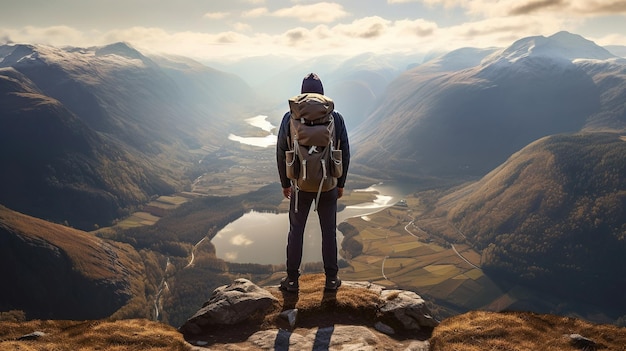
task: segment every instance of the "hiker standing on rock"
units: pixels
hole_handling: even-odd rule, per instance
[[[326,278],[325,289],[333,291],[339,288],[341,281],[338,277],[336,226],[337,200],[342,197],[350,159],[350,153],[347,132],[342,114],[334,110],[334,102],[324,95],[323,84],[316,74],[310,73],[302,81],[301,94],[289,99],[290,111],[284,115],[278,134],[276,154],[278,170],[284,196],[290,200],[289,221],[289,229],[286,253],[287,277],[280,282],[280,289],[290,292],[298,292],[299,287],[298,282],[303,251],[303,241],[306,222],[313,202],[318,215],[322,236],[322,256]]]

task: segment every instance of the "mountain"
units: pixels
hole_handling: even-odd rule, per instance
[[[41,45],[5,45],[0,47],[0,100],[4,109],[0,121],[0,160],[5,170],[0,177],[0,203],[24,213],[85,229],[105,225],[158,194],[169,194],[190,183],[188,172],[199,158],[189,151],[205,146],[220,147],[231,130],[237,127],[247,115],[240,113],[245,104],[254,100],[253,91],[237,77],[202,66],[187,59],[159,57],[151,59],[123,42],[100,47],[63,49]]]
[[[300,93],[302,79],[309,73],[313,72],[319,75],[324,85],[325,93],[335,101],[335,107],[345,116],[347,125],[350,130],[360,124],[370,112],[376,100],[382,93],[390,82],[411,65],[421,62],[422,58],[418,55],[366,53],[354,57],[328,56],[319,57],[303,60],[273,56],[255,57],[238,61],[226,66],[221,64],[222,69],[235,72],[252,85],[255,91],[259,93],[265,99],[271,119],[278,123],[288,107],[286,101],[291,97]]]
[[[482,253],[481,268],[494,280],[511,289],[515,285],[529,287],[544,296],[548,295],[557,302],[562,312],[574,311],[580,315],[599,309],[614,319],[626,315],[626,298],[622,292],[626,287],[624,279],[626,268],[622,263],[626,247],[626,139],[618,134],[606,133],[583,133],[549,136],[534,142],[513,155],[508,160],[478,181],[456,190],[441,198],[434,206],[433,212],[421,218],[422,227],[452,241],[467,242]],[[548,301],[535,302],[535,311],[540,310],[537,306],[548,305]],[[448,223],[444,226],[431,225],[427,223]]]
[[[145,269],[137,251],[128,245],[100,239],[84,232],[31,217],[0,206],[0,275],[3,281],[3,287],[0,291],[0,311],[22,310],[29,319],[99,319],[108,317],[127,306],[131,300],[143,300],[146,307],[144,287]]]
[[[503,162],[512,154],[538,138],[558,133],[579,131],[586,128],[593,130],[626,130],[626,112],[623,106],[624,97],[626,60],[616,57],[606,50],[579,36],[561,31],[549,37],[538,36],[521,39],[504,49],[461,49],[432,60],[403,73],[391,83],[368,119],[353,132],[354,161],[368,171],[385,170],[386,175],[405,177],[444,176],[482,176]]]

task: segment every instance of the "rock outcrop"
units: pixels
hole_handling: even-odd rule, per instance
[[[300,278],[300,292],[296,294],[283,292],[276,286],[260,287],[246,279],[237,279],[232,284],[217,288],[200,310],[178,329],[191,344],[222,349],[228,349],[236,344],[245,349],[290,349],[296,346],[302,349],[332,349],[337,348],[355,350],[393,349],[408,350],[427,350],[429,335],[439,322],[432,315],[424,300],[414,292],[402,290],[389,290],[382,286],[365,282],[344,281],[342,287],[336,292],[325,292],[323,288],[323,275],[305,275]]]
[[[180,329],[188,333],[200,334],[205,327],[215,325],[233,325],[245,321],[256,313],[267,311],[272,304],[279,301],[270,292],[259,287],[246,279],[236,279],[231,285],[223,286],[216,289],[210,298],[197,313],[186,322]]]

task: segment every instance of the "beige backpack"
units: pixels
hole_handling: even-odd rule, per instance
[[[342,174],[342,157],[339,145],[335,145],[336,139],[333,113],[334,109],[334,104],[333,100],[323,95],[314,93],[304,93],[289,99],[290,113],[290,131],[289,140],[290,150],[286,152],[287,175],[295,185],[296,191],[296,212],[297,210],[297,191],[317,192],[315,211],[317,206],[321,192],[333,189],[337,184],[337,180]]]

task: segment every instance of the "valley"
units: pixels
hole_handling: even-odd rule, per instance
[[[500,49],[469,49],[445,54],[426,62],[388,71],[384,79],[353,81],[358,72],[334,72],[338,80],[326,85],[330,93],[337,87],[370,86],[371,105],[358,117],[346,112],[353,157],[344,197],[339,201],[341,242],[340,274],[344,280],[368,280],[384,286],[413,290],[427,298],[441,318],[470,310],[526,310],[567,315],[605,323],[624,323],[626,303],[623,292],[626,209],[625,115],[623,104],[626,89],[625,60],[579,36],[562,31],[550,37],[526,37]],[[263,95],[239,78],[182,58],[148,57],[128,45],[119,43],[100,48],[78,50],[32,45],[3,45],[0,66],[0,102],[4,103],[0,123],[0,156],[5,170],[0,175],[0,202],[7,210],[25,214],[18,222],[34,222],[37,226],[1,222],[0,228],[18,252],[43,249],[46,259],[54,260],[56,250],[76,254],[71,246],[39,245],[41,227],[51,233],[96,238],[117,249],[93,254],[104,262],[127,249],[130,260],[111,261],[135,295],[112,315],[116,318],[148,317],[177,327],[199,308],[216,288],[242,276],[260,284],[276,284],[284,274],[284,264],[251,259],[228,259],[216,244],[216,234],[248,213],[285,214],[288,208],[277,181],[274,148],[247,145],[245,138],[273,139],[272,128],[284,111],[286,98],[259,102]],[[371,184],[409,183],[401,192],[401,201],[371,212],[348,215],[350,208],[379,199]],[[322,263],[311,261],[302,266],[303,273],[320,273]],[[67,264],[71,259],[54,261],[55,268],[82,269]],[[296,78],[284,76],[280,81],[282,91]],[[267,241],[283,248],[281,233]],[[344,101],[359,101],[361,94],[354,95]],[[45,289],[60,288],[51,280]],[[272,122],[258,118],[270,114]],[[20,237],[32,238],[25,245]]]
[[[411,289],[443,305],[439,312],[445,315],[452,315],[465,310],[483,308],[504,294],[480,269],[480,254],[465,244],[447,244],[419,228],[417,222],[424,207],[419,196],[408,194],[403,202],[366,216],[351,218],[340,224],[339,229],[345,236],[357,241],[363,246],[357,254],[350,252],[349,244],[341,242],[343,263],[340,273],[343,279],[370,281],[384,286]],[[164,217],[168,217],[176,209],[200,199],[239,197],[245,201],[246,195],[273,184],[276,195],[280,194],[276,179],[273,148],[266,149],[256,148],[252,150],[242,145],[238,147],[230,147],[230,153],[219,158],[213,155],[211,163],[218,171],[208,172],[197,178],[189,191],[156,198],[130,217],[121,220],[113,227],[99,229],[93,233],[103,237],[120,238],[112,233],[125,232],[132,236],[133,230],[143,226],[154,226]],[[202,269],[208,254],[214,260],[216,255],[214,245],[208,240],[222,228],[213,226],[204,236],[196,234],[197,242],[185,241],[184,245],[186,256],[169,257],[171,268],[163,275],[169,290],[176,289],[181,277],[178,272]],[[349,181],[344,197],[340,201],[340,207],[355,205],[373,200],[378,193],[365,191],[352,191],[379,182],[374,179],[351,174],[349,179],[354,178],[354,182]],[[229,273],[236,276],[253,277],[264,284],[277,283],[285,270],[281,264],[263,269],[266,273],[255,273],[260,267],[234,270],[235,264],[219,274]],[[269,208],[269,203],[261,206],[276,211],[287,211],[289,201],[277,198]],[[171,291],[159,288],[156,305],[163,306]],[[307,273],[321,272],[321,265],[312,263],[304,266],[303,271]],[[179,230],[184,230],[184,217],[175,222],[180,224]],[[161,310],[161,318],[169,314]],[[174,318],[179,321],[183,316]],[[254,158],[247,158],[252,153]]]

